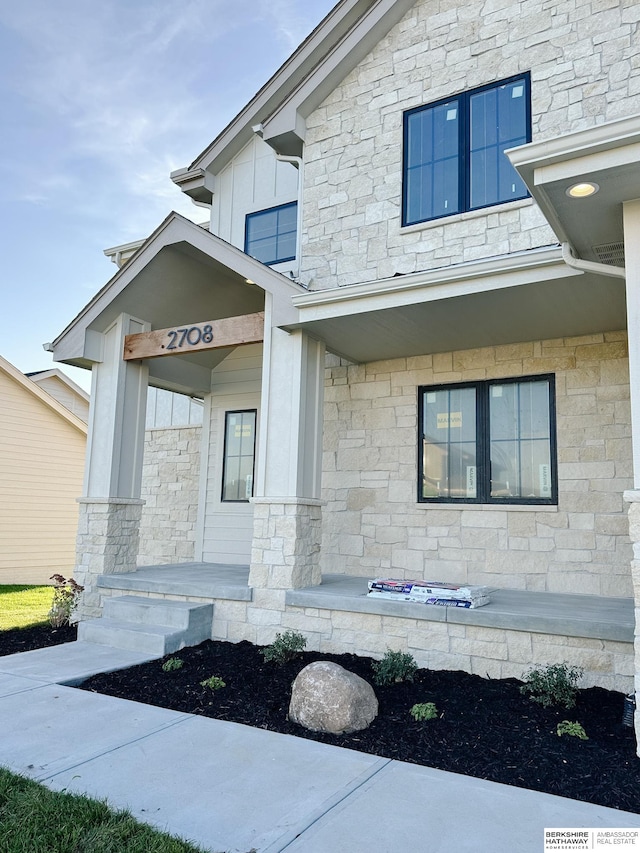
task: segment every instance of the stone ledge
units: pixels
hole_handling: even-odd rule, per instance
[[[286,604],[301,607],[347,611],[435,622],[444,622],[509,630],[633,643],[635,619],[633,599],[499,589],[492,589],[492,603],[483,607],[471,610],[422,605],[418,603],[370,599],[367,595],[367,578],[336,574],[328,574],[323,576],[322,586],[286,591]]]

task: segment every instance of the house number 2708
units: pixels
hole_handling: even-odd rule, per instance
[[[213,330],[211,325],[207,324],[202,327],[196,326],[168,331],[169,342],[166,346],[166,350],[173,350],[187,346],[195,346],[200,343],[211,343],[213,340]]]

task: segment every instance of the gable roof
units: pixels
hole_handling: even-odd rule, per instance
[[[210,203],[213,190],[213,178],[249,141],[256,131],[279,153],[287,155],[301,155],[306,118],[404,15],[414,4],[416,0],[341,0],[231,122],[189,166],[172,172],[171,178],[184,192],[197,201]]]
[[[71,392],[85,401],[89,403],[90,399],[89,394],[72,380],[67,375],[57,368],[53,368],[45,371],[30,372],[25,374],[31,380],[38,385],[46,379],[54,378],[58,380],[68,387]]]
[[[75,415],[53,397],[41,388],[26,375],[21,372],[7,360],[0,356],[0,370],[22,387],[30,394],[61,417],[77,430],[86,435],[88,430],[87,424]]]

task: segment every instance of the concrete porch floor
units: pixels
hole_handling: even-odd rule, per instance
[[[190,596],[209,599],[222,599],[250,601],[252,597],[252,591],[248,584],[249,566],[201,562],[161,565],[139,567],[135,572],[101,575],[98,580],[98,588],[125,590],[129,592],[140,592]]]
[[[367,578],[340,574],[324,574],[320,586],[286,591],[286,604],[298,607],[337,610],[488,627],[633,643],[635,620],[633,599],[507,589],[493,589],[491,604],[472,610],[427,606],[411,602],[372,599],[367,596]],[[134,572],[100,576],[97,587],[133,592],[164,594],[212,599],[252,601],[253,591],[248,584],[249,566],[199,562],[146,566]]]

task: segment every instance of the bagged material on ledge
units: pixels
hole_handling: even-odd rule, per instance
[[[400,601],[409,601],[440,606],[449,606],[473,609],[490,603],[490,592],[487,586],[459,585],[436,581],[401,580],[389,578],[377,578],[368,582],[368,597]]]

